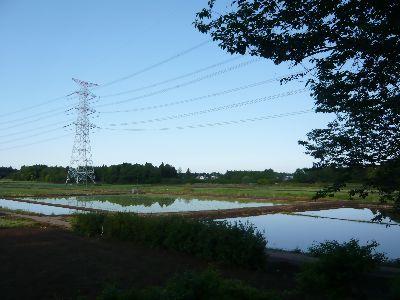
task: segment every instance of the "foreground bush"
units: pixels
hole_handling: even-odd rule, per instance
[[[226,222],[197,220],[180,217],[144,217],[133,214],[124,213],[108,214],[89,213],[77,215],[73,227],[76,232],[89,236],[100,236],[107,238],[145,243],[155,247],[173,250],[202,257],[216,262],[252,268],[264,268],[266,261],[265,251],[266,241],[262,233],[258,232],[253,225],[240,223],[230,224]]]
[[[392,284],[390,289],[389,298],[391,300],[396,300],[400,299],[400,276],[398,276],[392,279]]]
[[[174,277],[168,282],[164,288],[155,288],[122,290],[112,287],[105,289],[99,299],[102,300],[172,300],[220,300],[263,300],[278,299],[272,294],[249,287],[239,281],[223,279],[219,274],[214,271],[209,270],[200,274],[190,273],[185,273]]]
[[[364,246],[360,246],[358,240],[352,239],[349,241],[341,244],[336,241],[328,241],[314,246],[309,249],[310,253],[319,258],[317,262],[306,265],[304,269],[297,277],[298,287],[299,292],[306,294],[311,299],[319,299],[322,295],[327,299],[351,299],[362,296],[363,285],[365,284],[366,275],[377,268],[379,263],[383,262],[386,259],[384,254],[376,253],[377,242],[371,242]]]

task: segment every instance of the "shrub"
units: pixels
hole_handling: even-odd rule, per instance
[[[106,288],[98,299],[102,300],[159,300],[163,299],[168,300],[217,300],[259,300],[278,299],[275,295],[249,287],[239,281],[223,279],[218,273],[212,270],[208,270],[199,274],[187,272],[176,276],[169,280],[164,288],[156,288],[121,290],[114,287]]]
[[[74,231],[89,236],[102,236],[106,238],[145,243],[153,246],[199,256],[215,262],[252,268],[264,268],[266,261],[265,251],[266,243],[265,236],[249,223],[240,223],[231,224],[225,221],[197,220],[174,216],[159,216],[145,217],[134,214],[124,213],[108,214],[91,213],[78,215],[73,225]]]
[[[86,214],[80,214],[74,215],[74,217],[72,220],[72,224],[74,231],[80,234],[88,236],[98,236],[102,235],[104,219],[105,216],[103,214],[95,213],[88,213]]]
[[[365,281],[365,275],[377,268],[378,264],[382,262],[386,259],[384,254],[376,253],[375,249],[378,245],[376,241],[371,242],[364,246],[360,246],[357,239],[353,239],[340,245],[337,241],[328,241],[312,246],[309,250],[309,252],[320,259],[316,262],[306,265],[303,271],[297,276],[298,290],[302,293],[306,294],[311,298],[319,299],[321,295],[328,299],[339,299],[349,295],[353,297],[358,296],[362,293],[362,285]]]

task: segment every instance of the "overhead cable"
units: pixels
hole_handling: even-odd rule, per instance
[[[142,69],[131,74],[111,81],[96,87],[96,89],[108,86],[125,80],[139,75],[155,68],[173,60],[187,54],[204,46],[208,44],[213,40],[210,39],[200,43],[174,55],[157,63],[151,65]],[[0,117],[8,117],[8,116],[23,112],[40,107],[59,100],[69,97],[72,93],[65,95],[61,96],[30,106],[26,107],[13,111],[5,113],[0,115]]]
[[[120,113],[135,112],[155,109],[168,107],[183,104],[190,103],[196,101],[224,95],[235,92],[255,87],[269,83],[279,81],[284,78],[291,75],[295,74],[297,73],[292,73],[294,74],[284,75],[279,77],[273,78],[245,85],[217,92],[205,95],[190,98],[178,101],[175,101],[167,103],[155,105],[147,106],[136,108],[122,110],[100,111],[99,113],[111,114],[112,113]]]
[[[243,67],[247,66],[260,60],[260,58],[255,58],[257,59],[252,59],[248,61],[240,63],[235,65],[206,75],[201,77],[199,77],[189,81],[159,90],[149,93],[119,101],[115,101],[111,103],[107,103],[96,106],[96,108],[109,106],[135,101],[146,98],[156,95],[164,93],[172,90],[177,89],[208,79],[224,74],[228,72],[236,70]]]
[[[34,137],[46,134],[50,132],[53,132],[64,128],[62,127],[58,127],[34,134],[29,134],[29,135],[25,137],[21,137],[8,140],[4,141],[1,141],[1,145],[11,143],[16,141],[25,140]]]
[[[172,56],[157,63],[151,65],[133,73],[117,79],[100,85],[93,89],[97,89],[109,86],[114,84],[134,77],[144,73],[162,65],[175,59],[185,55],[204,46],[208,44],[213,40],[210,39],[208,40],[203,42],[183,51]]]
[[[43,112],[37,113],[30,115],[11,120],[0,122],[0,125],[6,124],[23,121],[26,121],[27,119],[36,118],[40,116],[47,115],[53,116],[55,112],[61,112],[65,113],[66,112],[66,108],[58,108],[56,109],[48,110]]]
[[[70,134],[66,134],[64,135],[52,138],[50,138],[46,139],[31,143],[19,145],[11,147],[5,148],[0,148],[0,151],[12,150],[13,149],[21,148],[25,147],[42,143],[49,141],[60,139],[65,137],[70,136]]]
[[[73,120],[70,120],[66,121],[59,121],[42,126],[31,128],[29,128],[29,132],[33,132],[37,130],[39,130],[45,128],[51,127],[55,125],[61,125],[70,122],[74,121]],[[21,135],[19,134],[24,134],[28,131],[26,130],[21,130],[19,131],[10,133],[2,135],[0,137],[1,138],[12,136]]]
[[[154,129],[148,128],[126,128],[104,127],[96,127],[99,129],[113,131],[130,131],[134,132],[147,131],[159,131],[180,130],[189,129],[204,128],[218,126],[222,126],[239,124],[243,123],[261,121],[271,119],[288,117],[293,116],[301,115],[313,112],[315,109],[307,109],[309,110],[304,110],[285,113],[272,115],[263,116],[251,118],[236,120],[225,121],[223,122],[205,123],[192,125],[188,125],[169,127],[158,128]]]
[[[163,84],[167,83],[184,78],[195,75],[210,69],[229,63],[238,59],[242,57],[238,56],[237,57],[231,58],[215,64],[196,70],[182,75],[165,80],[161,81],[145,86],[125,91],[112,94],[103,95],[99,95],[103,98],[113,97],[122,95],[147,89],[156,87]]]
[[[1,115],[0,114],[0,118],[5,117],[29,110],[39,107],[43,106],[50,103],[63,99],[67,98],[70,95],[64,95],[66,96],[62,96],[52,99],[39,103],[35,105],[30,106],[17,110],[5,113]],[[2,122],[1,124],[2,124],[6,122]]]
[[[215,112],[241,107],[249,105],[256,104],[281,98],[305,92],[308,89],[297,89],[299,90],[294,90],[282,93],[264,97],[243,101],[227,105],[212,108],[204,110],[186,113],[173,115],[151,119],[139,121],[133,121],[129,123],[109,124],[109,126],[125,126],[133,124],[143,124],[157,122],[166,121],[170,120],[196,116],[205,114]]]

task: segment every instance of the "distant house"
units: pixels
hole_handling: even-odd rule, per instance
[[[293,175],[286,175],[283,177],[283,181],[288,181],[293,180]]]

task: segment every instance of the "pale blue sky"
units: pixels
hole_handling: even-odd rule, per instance
[[[188,101],[190,99],[221,92],[263,81],[300,70],[299,68],[289,69],[287,65],[276,66],[267,60],[261,60],[244,65],[254,58],[230,56],[211,42],[148,71],[110,85],[106,84],[142,70],[208,40],[208,36],[199,33],[192,25],[196,14],[208,1],[100,1],[0,0],[0,84],[0,165],[17,167],[30,164],[68,165],[75,133],[61,128],[76,117],[62,112],[76,103],[76,99],[62,99],[48,101],[75,91],[78,86],[70,79],[73,77],[97,83],[101,86],[92,91],[101,98],[94,105],[100,113],[93,121],[100,127],[118,130],[96,130],[91,136],[94,165],[150,162],[158,166],[162,161],[184,169],[189,168],[194,171],[259,170],[270,168],[279,171],[293,171],[297,168],[311,166],[312,160],[296,142],[313,128],[322,128],[329,120],[328,116],[312,113],[225,125],[206,125],[231,121],[238,121],[311,109],[314,105],[308,91],[298,94],[234,108],[187,116],[166,121],[154,121],[154,119],[202,111],[302,89],[305,82],[295,82],[281,86],[278,81],[271,82],[223,95]],[[140,108],[187,100],[183,104],[133,111]],[[106,96],[135,89],[142,90],[111,97]],[[140,131],[128,131],[119,129],[140,129]],[[183,76],[193,72],[197,74]]]

